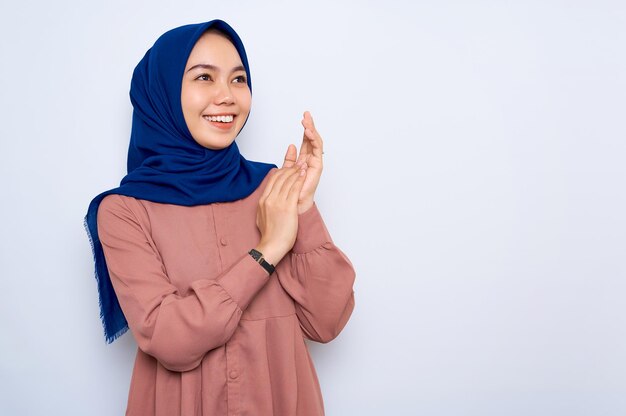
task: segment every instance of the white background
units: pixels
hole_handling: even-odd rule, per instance
[[[342,333],[329,345],[310,343],[329,415],[470,415],[483,416],[626,415],[625,188],[626,168],[626,5],[617,1],[392,1],[388,2],[116,1],[98,2],[74,1],[4,1],[0,7],[0,172],[2,179],[0,250],[2,285],[0,296],[0,415],[123,415],[136,345],[129,332],[110,346],[104,342],[90,245],[82,223],[89,201],[98,193],[118,186],[124,176],[132,110],[128,93],[133,68],[160,34],[176,26],[223,18],[241,35],[249,55],[253,86],[253,110],[238,143],[245,157],[279,164],[289,143],[301,143],[301,112],[310,110],[325,141],[325,168],[316,200],[336,244],[351,258],[357,270],[355,313]]]

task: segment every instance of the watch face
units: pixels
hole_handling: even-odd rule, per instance
[[[253,249],[249,252],[254,259],[258,261],[261,257],[262,255],[263,254],[258,251]]]

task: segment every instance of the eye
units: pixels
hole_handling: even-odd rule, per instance
[[[203,81],[207,81],[211,80],[211,76],[208,74],[204,73],[200,75],[195,80],[203,78],[202,79]]]
[[[239,76],[238,76],[233,80],[239,83],[246,83],[247,81],[245,76],[241,75]]]

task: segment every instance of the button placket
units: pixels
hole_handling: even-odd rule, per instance
[[[220,229],[218,228],[219,214],[217,205],[218,204],[214,203],[209,205],[210,209],[211,216],[214,236],[219,242],[219,236],[221,233]],[[224,259],[218,244],[217,251],[219,258],[219,271],[223,270],[225,266],[224,263]]]
[[[240,376],[238,354],[238,346],[233,336],[226,344],[227,387],[228,407],[228,415],[230,416],[239,415],[240,410],[240,397],[241,393]]]
[[[232,218],[233,218],[232,209],[228,203],[214,208],[213,212],[215,224],[215,240],[216,247],[219,253],[220,259],[224,268],[228,267],[234,263],[243,254],[243,250],[240,254],[240,249],[237,243],[237,238],[236,227],[233,227]]]

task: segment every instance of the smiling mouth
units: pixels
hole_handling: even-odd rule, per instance
[[[210,121],[221,122],[225,123],[232,122],[234,118],[234,115],[220,115],[218,116],[202,116],[206,119]]]
[[[231,115],[221,115],[217,116],[203,116],[203,118],[209,122],[213,126],[222,130],[227,130],[231,128],[234,124],[234,118],[237,116]]]

